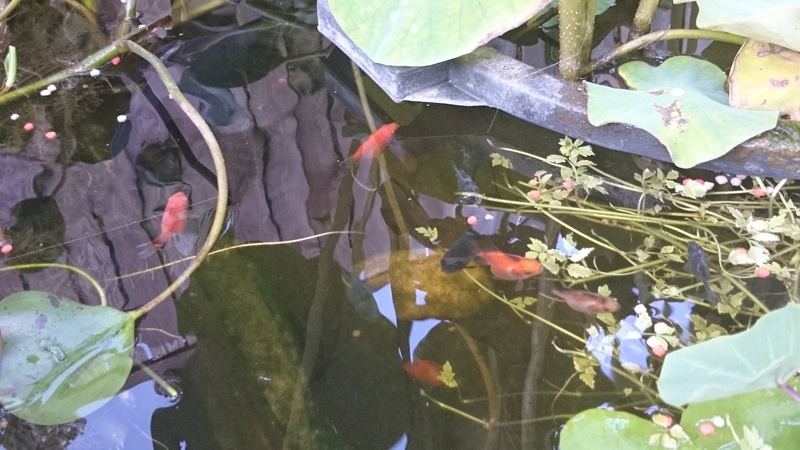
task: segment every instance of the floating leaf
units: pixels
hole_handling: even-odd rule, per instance
[[[52,425],[69,422],[86,415],[97,409],[119,391],[130,372],[132,361],[130,356],[133,345],[134,320],[130,315],[109,307],[84,305],[43,292],[30,291],[13,294],[0,302],[0,328],[3,332],[4,344],[3,358],[0,367],[0,401],[8,411],[30,422],[43,425]]]
[[[372,60],[381,64],[400,66],[426,66],[467,54],[477,47],[523,23],[546,6],[552,0],[538,0],[523,2],[508,0],[442,0],[438,1],[418,0],[403,0],[395,2],[388,2],[381,0],[368,0],[357,2],[346,0],[329,0],[330,9],[334,17],[343,30]]]
[[[683,413],[682,420],[685,429],[689,430],[692,441],[704,448],[738,448],[731,427],[743,438],[743,427],[747,426],[757,430],[760,437],[776,449],[795,448],[800,439],[800,409],[795,401],[780,388],[769,388],[716,400],[690,404]],[[731,426],[719,427],[711,436],[702,436],[693,425],[706,421],[711,422],[716,417],[728,417]]]
[[[442,367],[442,371],[438,374],[438,379],[442,381],[444,385],[450,388],[454,388],[458,387],[458,383],[455,379],[455,374],[449,361],[446,361]]]
[[[779,383],[784,383],[800,369],[800,341],[796,338],[800,330],[800,304],[791,304],[767,314],[757,321],[749,330],[730,336],[723,336],[685,348],[674,351],[665,358],[658,385],[662,399],[668,403],[678,405],[716,399],[775,386]]]
[[[778,118],[778,111],[747,111],[729,107],[724,89],[725,75],[720,69],[708,62],[685,56],[676,56],[667,60],[657,68],[638,61],[627,63],[620,67],[619,73],[635,91],[614,89],[586,82],[588,94],[588,118],[593,125],[598,126],[615,122],[626,123],[643,129],[654,135],[666,147],[678,167],[685,168],[720,157],[737,145],[754,136],[775,126]]]
[[[659,442],[663,443],[662,437],[670,437],[668,430],[650,421],[625,412],[612,411],[601,409],[590,409],[582,412],[570,419],[561,431],[560,448],[564,450],[573,450],[603,448],[612,448],[616,450],[639,450],[648,447],[651,437],[655,436]],[[673,448],[688,449],[698,449],[702,448],[686,441]],[[598,443],[603,443],[599,448]]]
[[[699,7],[699,13],[696,21],[699,28],[722,31],[773,43],[800,51],[800,30],[797,26],[800,15],[800,7],[796,0],[752,0],[744,2],[732,2],[728,0],[696,0]],[[692,0],[675,0],[675,3],[685,3]]]

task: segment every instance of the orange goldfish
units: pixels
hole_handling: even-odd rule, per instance
[[[438,377],[442,371],[442,366],[437,363],[423,359],[417,358],[412,362],[405,362],[403,366],[404,371],[418,381],[429,386],[441,386],[445,383]]]
[[[590,314],[596,314],[606,312],[615,312],[620,309],[620,305],[615,298],[607,297],[594,293],[586,291],[582,291],[570,289],[559,289],[553,288],[551,292],[566,302],[569,307],[579,312]]]
[[[512,254],[508,254],[495,249],[492,250],[480,251],[477,255],[478,260],[489,266],[492,273],[496,278],[504,280],[522,280],[542,273],[542,266],[538,261]]]
[[[161,249],[173,237],[181,233],[185,230],[188,217],[188,198],[184,192],[178,192],[170,196],[165,207],[161,222],[161,233],[152,243],[156,249]]]
[[[363,140],[361,144],[355,153],[347,159],[347,164],[352,165],[357,163],[364,159],[372,159],[381,154],[393,137],[399,126],[397,123],[390,123],[382,126],[373,133]]]

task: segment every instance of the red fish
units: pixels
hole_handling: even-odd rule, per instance
[[[185,230],[188,217],[188,198],[184,192],[178,192],[170,196],[165,207],[161,222],[161,233],[152,243],[156,249],[161,249],[173,237],[181,233]]]
[[[568,289],[556,289],[554,288],[550,291],[567,303],[570,308],[579,312],[590,314],[596,314],[606,312],[615,312],[620,309],[620,305],[615,298],[602,296],[598,294],[590,292]]]
[[[399,126],[397,123],[390,123],[382,126],[369,136],[363,140],[361,144],[355,153],[346,160],[349,165],[357,163],[364,159],[372,159],[380,155],[390,142]]]
[[[423,359],[417,358],[412,362],[405,362],[403,366],[404,371],[418,381],[429,386],[441,386],[445,383],[438,377],[442,371],[442,366],[434,362]]]
[[[498,279],[515,281],[516,280],[522,280],[542,273],[542,266],[538,261],[512,254],[508,254],[495,249],[493,250],[482,251],[477,253],[478,260],[489,266],[492,273]]]

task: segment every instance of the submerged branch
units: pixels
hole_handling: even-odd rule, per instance
[[[218,183],[217,187],[218,193],[215,215],[206,239],[196,257],[185,271],[169,286],[160,294],[145,305],[130,313],[135,319],[144,315],[168,298],[182,285],[199,266],[211,250],[222,230],[226,214],[228,191],[227,173],[221,149],[212,131],[199,113],[184,96],[164,65],[157,57],[134,42],[128,40],[127,45],[129,49],[149,62],[154,68],[164,84],[170,96],[198,129],[207,145],[213,159]]]

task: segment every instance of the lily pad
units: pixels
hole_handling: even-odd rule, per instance
[[[759,436],[774,449],[794,448],[800,440],[800,409],[796,401],[779,388],[770,388],[716,400],[692,404],[687,407],[683,414],[681,423],[694,442],[704,448],[736,448],[733,430],[741,438],[744,434],[742,428],[746,426],[757,431]],[[699,433],[698,426],[704,422],[713,422],[715,417],[729,418],[730,425],[715,430],[714,434],[706,437]]]
[[[652,134],[667,147],[677,167],[686,168],[720,157],[742,142],[776,126],[779,111],[750,111],[729,107],[724,87],[725,74],[711,63],[687,56],[677,56],[667,60],[657,68],[638,61],[627,63],[620,67],[619,73],[633,90],[614,89],[586,82],[588,94],[588,116],[590,123],[596,126],[617,122],[629,124],[645,130]]]
[[[390,2],[379,0],[354,1],[350,0],[329,0],[330,9],[334,17],[345,33],[374,61],[381,64],[400,66],[425,66],[451,59],[469,53],[477,47],[523,23],[549,4],[551,0],[537,0],[522,2],[511,0],[401,0]]]
[[[788,381],[800,367],[800,304],[790,304],[780,309],[766,314],[749,330],[733,335],[720,337],[669,353],[665,359],[658,383],[659,393],[664,401],[673,405],[681,405],[712,400],[772,387]]]
[[[603,409],[592,409],[583,411],[569,420],[562,430],[559,446],[562,450],[591,449],[599,448],[597,444],[602,443],[602,448],[612,448],[616,450],[637,450],[649,448],[666,448],[664,440],[674,439],[676,446],[670,448],[689,449],[701,449],[685,438],[681,440],[678,435],[673,436],[669,430],[653,422],[625,412],[610,411]]]
[[[700,11],[696,21],[699,28],[729,32],[730,33],[772,43],[795,50],[800,52],[800,29],[797,25],[800,21],[800,4],[795,0],[756,0],[732,2],[728,0],[696,0]],[[676,4],[695,0],[674,0]]]
[[[97,409],[119,391],[130,372],[132,364],[131,353],[133,342],[134,320],[130,315],[109,307],[84,305],[43,292],[30,291],[13,294],[0,302],[0,327],[3,331],[4,348],[0,368],[0,401],[8,411],[29,422],[44,425],[52,425],[69,422],[86,415]]]

